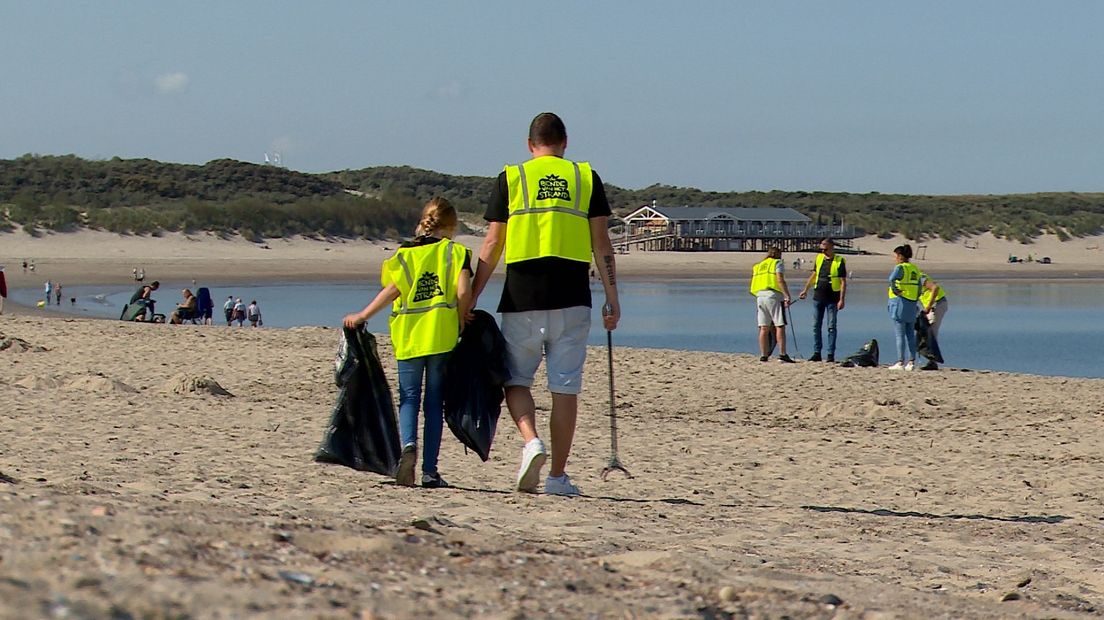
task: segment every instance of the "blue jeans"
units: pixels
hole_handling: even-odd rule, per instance
[[[822,327],[825,314],[827,314],[828,323],[827,328],[828,335],[827,350],[828,355],[834,356],[836,349],[837,323],[837,315],[838,311],[836,302],[814,300],[813,306],[814,310],[813,332],[814,340],[814,352],[818,354],[822,351]]]
[[[890,299],[888,307],[889,313],[893,322],[898,361],[904,362],[915,361],[917,354],[917,345],[915,325],[918,310],[916,302],[899,297]]]
[[[402,445],[416,444],[419,406],[421,400],[424,416],[422,470],[423,474],[433,474],[437,473],[439,451],[442,437],[443,421],[445,368],[449,353],[443,353],[397,361],[399,388],[399,429]],[[425,379],[424,401],[422,397],[423,375]]]

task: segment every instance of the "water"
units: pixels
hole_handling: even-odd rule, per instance
[[[945,279],[950,307],[941,331],[940,344],[948,366],[1076,377],[1104,377],[1104,334],[1099,321],[1104,302],[1104,288],[1097,282],[1067,281],[998,283]],[[624,318],[614,337],[616,345],[625,346],[757,354],[754,298],[746,292],[745,282],[622,280],[620,288]],[[261,307],[265,328],[310,325],[338,326],[343,315],[360,309],[372,299],[379,288],[367,283],[315,283],[225,287],[211,286],[217,324],[226,295],[240,296],[247,304],[255,298]],[[885,308],[884,284],[879,280],[853,280],[845,310],[840,313],[837,358],[847,357],[871,338],[878,338],[883,363],[895,361],[894,335]],[[66,286],[62,310],[88,316],[116,318],[135,287]],[[796,352],[792,334],[787,335],[790,352],[807,358],[812,348],[812,304],[809,300],[797,302],[791,310],[797,338]],[[191,284],[166,282],[156,296],[159,312],[169,313],[178,301],[180,289]],[[501,290],[499,280],[493,280],[480,300],[479,307],[493,312]],[[597,308],[590,339],[594,345],[606,344]],[[40,291],[13,291],[13,301],[32,306]],[[368,323],[373,332],[387,332],[387,319],[382,313]],[[603,300],[600,286],[595,286],[595,306]],[[70,296],[79,299],[76,306],[69,305]]]

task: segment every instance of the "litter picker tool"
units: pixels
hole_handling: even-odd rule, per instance
[[[601,471],[601,478],[605,481],[611,472],[620,471],[628,478],[633,478],[632,474],[621,464],[618,454],[617,427],[615,404],[614,379],[612,345],[612,331],[607,329],[607,348],[609,383],[609,400],[610,410],[609,414],[611,439],[611,454],[607,466]],[[603,317],[613,311],[607,303],[603,308]]]
[[[792,302],[784,308],[786,313],[786,322],[792,337],[795,352],[800,360],[802,357],[797,344],[796,331],[794,328],[792,320],[792,313],[789,309],[793,302]]]

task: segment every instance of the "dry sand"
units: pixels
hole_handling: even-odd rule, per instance
[[[505,412],[491,460],[483,464],[446,433],[441,472],[456,488],[432,491],[397,487],[384,477],[311,461],[337,396],[331,376],[338,332],[323,328],[259,330],[49,318],[10,306],[0,318],[0,618],[102,618],[681,617],[945,618],[1088,617],[1104,612],[1104,474],[1101,381],[980,372],[898,373],[815,364],[761,364],[753,356],[616,349],[621,457],[636,478],[600,480],[610,447],[604,349],[591,350],[576,446],[569,470],[587,496],[571,499],[511,493],[520,442]],[[0,258],[12,287],[39,286],[46,277],[66,284],[129,282],[131,267],[144,266],[148,278],[238,281],[374,278],[391,244],[269,240],[269,250],[237,239],[137,238],[85,232],[32,239],[21,233],[0,235]],[[1104,275],[1104,261],[1093,239],[1019,246],[981,237],[978,250],[959,244],[929,244],[922,265],[931,273],[997,277],[1079,277]],[[744,254],[633,254],[617,257],[626,277],[741,277],[758,257]],[[853,258],[852,270],[882,279],[892,260],[884,255]],[[1056,264],[1007,265],[1005,256],[1030,252]],[[898,240],[863,240],[866,250],[887,252]],[[394,362],[384,337],[381,358],[394,383]],[[546,417],[550,399],[538,389],[539,416]],[[22,274],[21,259],[35,258],[36,273]],[[214,395],[206,376],[230,393]]]
[[[1100,395],[1104,382],[980,372],[897,373],[814,364],[761,364],[753,356],[616,349],[620,456],[636,478],[598,478],[610,452],[604,349],[591,350],[577,442],[569,469],[586,496],[573,499],[511,493],[520,442],[506,415],[489,463],[465,453],[447,431],[440,466],[452,489],[427,490],[398,487],[383,477],[311,462],[336,397],[332,373],[337,331],[321,328],[271,330],[157,325],[5,315],[0,326],[0,433],[0,617],[117,618],[391,618],[396,617],[601,618],[931,618],[1088,617],[1104,611],[1104,478]],[[204,392],[202,377],[210,377],[231,395]],[[392,379],[395,365],[385,338],[380,354]],[[550,399],[538,389],[539,416],[546,416]]]

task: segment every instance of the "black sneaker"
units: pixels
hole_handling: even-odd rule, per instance
[[[819,352],[814,352],[808,361],[813,362],[818,362],[823,361]]]
[[[835,363],[835,358],[833,354],[829,354],[825,360],[829,363]]]
[[[450,485],[441,477],[439,473],[435,473],[431,474],[423,474],[421,484],[423,488],[448,488]]]
[[[769,356],[761,356],[759,359],[760,362],[767,362],[769,358]]]
[[[794,363],[796,362],[787,355],[789,354],[783,354],[779,356],[779,361],[783,363]]]
[[[934,361],[930,360],[924,365],[919,370],[938,370],[938,365]]]

